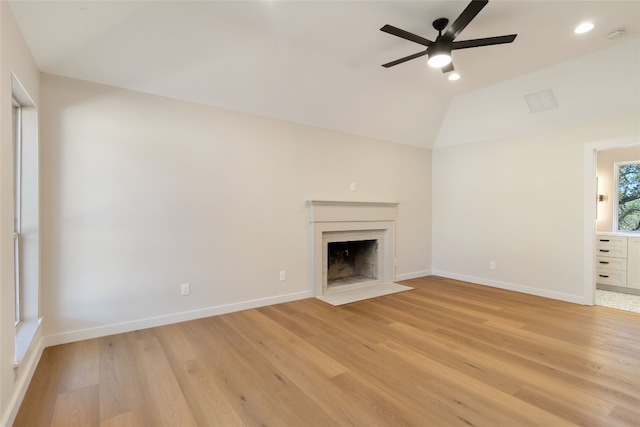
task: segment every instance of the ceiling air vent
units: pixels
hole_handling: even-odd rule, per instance
[[[547,89],[535,92],[525,95],[525,99],[530,109],[531,113],[536,113],[552,109],[557,108],[557,103],[551,90],[552,89]]]

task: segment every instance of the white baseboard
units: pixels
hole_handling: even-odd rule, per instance
[[[18,375],[13,394],[10,399],[6,412],[0,421],[0,426],[11,426],[14,422],[20,407],[41,357],[45,347],[44,342],[44,337],[36,336],[34,346],[28,350],[24,358],[13,368],[18,370]]]
[[[492,287],[507,290],[563,301],[573,303],[584,305],[592,305],[585,300],[584,296],[578,295],[573,295],[515,284],[487,279],[473,276],[468,276],[442,271],[434,270],[431,274],[438,276]]]
[[[211,307],[190,311],[120,323],[56,334],[45,337],[45,347],[111,335],[187,321],[244,310],[313,297],[313,292],[309,291],[300,292],[253,300],[243,302]]]
[[[398,274],[395,277],[395,281],[399,281],[406,280],[423,277],[432,275],[432,274],[431,270],[427,270],[423,271],[414,272],[410,273]]]

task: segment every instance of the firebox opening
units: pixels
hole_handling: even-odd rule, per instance
[[[327,255],[327,287],[339,286],[378,279],[378,257],[377,253],[378,247],[378,240],[361,240],[359,241],[333,242],[328,242]]]

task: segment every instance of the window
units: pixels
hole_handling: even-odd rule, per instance
[[[13,97],[12,104],[13,144],[14,176],[13,198],[14,202],[14,228],[13,232],[14,250],[14,289],[15,293],[14,302],[15,309],[14,320],[16,328],[19,326],[23,315],[22,302],[23,289],[21,275],[22,266],[21,253],[21,227],[22,185],[22,109],[17,100]]]
[[[12,125],[13,155],[13,191],[14,213],[13,231],[14,247],[13,251],[14,267],[14,288],[15,362],[20,363],[31,345],[41,322],[39,310],[40,285],[39,238],[39,171],[38,114],[37,107],[15,75],[12,72]]]
[[[613,192],[616,196],[617,214],[613,216],[617,222],[616,228],[618,231],[631,232],[640,232],[640,160],[637,161],[614,163],[614,172],[617,191]]]

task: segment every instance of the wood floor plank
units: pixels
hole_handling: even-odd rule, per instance
[[[600,399],[625,407],[632,406],[640,406],[640,401],[636,396],[636,389],[630,392],[617,388],[617,382],[611,386],[602,381],[596,372],[591,372],[587,375],[578,376],[558,370],[544,363],[537,362],[524,357],[509,347],[499,352],[495,352],[495,348],[490,345],[466,336],[460,336],[445,329],[433,332],[448,340],[455,340],[474,350],[474,363],[479,363],[481,359],[477,354],[482,353],[488,356],[496,372],[509,372],[521,380],[525,384],[536,384],[543,383],[552,389],[559,387],[568,388],[567,393],[575,393],[577,389],[595,398]],[[536,346],[536,341],[532,340],[531,345]],[[468,343],[473,340],[473,344]]]
[[[354,398],[353,404],[362,409],[364,415],[368,420],[359,419],[356,425],[408,426],[417,426],[424,425],[425,419],[438,417],[439,413],[428,414],[424,409],[423,405],[416,405],[412,399],[400,399],[398,395],[389,389],[381,388],[364,377],[347,372],[330,379],[334,384]]]
[[[476,380],[429,358],[414,350],[394,342],[389,342],[379,346],[407,363],[412,363],[420,366],[420,369],[437,380],[443,382],[453,382],[464,386],[465,393],[472,393],[477,398],[482,398],[483,402],[482,406],[486,411],[490,410],[499,413],[511,413],[512,423],[522,422],[521,413],[528,413],[534,416],[538,425],[569,426],[573,425],[552,413],[544,411],[535,406],[515,398],[508,394],[494,388],[488,387],[481,381]],[[472,419],[470,424],[477,424]]]
[[[55,400],[55,407],[51,422],[51,426],[60,427],[86,427],[99,426],[99,385],[93,385],[82,388],[76,388],[72,390],[58,393]]]
[[[136,365],[135,356],[127,335],[123,334],[117,334],[100,339],[99,373],[100,377],[99,385],[100,389],[100,412],[101,420],[114,418],[121,414],[129,413],[145,405],[142,400],[141,380]]]
[[[593,423],[600,425],[605,424],[608,416],[615,407],[615,404],[592,398],[587,394],[564,389],[555,389],[547,387],[539,387],[532,385],[524,385],[514,396],[521,400],[529,403],[548,412],[552,412],[581,425],[586,425]]]
[[[630,383],[632,377],[627,376],[633,373],[633,369],[617,369],[622,376],[609,375],[605,364],[611,362],[611,358],[596,354],[595,352],[585,353],[571,344],[546,337],[536,336],[533,346],[526,338],[535,338],[524,331],[521,336],[514,335],[519,331],[512,331],[503,336],[511,343],[501,352],[490,354],[490,361],[510,361],[502,357],[514,354],[533,362],[527,366],[540,367],[539,373],[547,371],[550,377],[555,377],[562,373],[579,378],[587,371],[598,375],[598,384],[613,389],[624,389],[634,397],[638,390],[638,384],[634,385]],[[487,334],[501,336],[504,327],[496,331],[493,327],[483,332],[478,332],[472,327],[462,335],[466,338],[467,346],[473,348],[480,353],[489,351],[481,338]],[[442,340],[450,339],[457,332],[447,328],[433,332]],[[523,375],[524,371],[518,370],[518,375]],[[506,364],[498,364],[498,370]],[[477,356],[478,361],[482,358]]]
[[[640,426],[640,315],[597,307],[588,307],[432,276],[402,282],[416,289],[337,307],[312,298],[48,348],[44,352],[13,425],[34,427],[58,425],[115,426],[335,426],[573,426]]]
[[[414,326],[398,323],[391,326],[397,333],[393,340],[407,346],[452,369],[479,380],[492,387],[505,393],[512,394],[519,390],[523,384],[522,380],[510,371],[503,372],[500,366],[496,366],[494,353],[478,350],[470,353],[468,347],[459,345],[454,341],[443,339],[436,333],[428,334],[428,341],[424,339],[425,335]]]
[[[229,338],[226,350],[232,358],[237,382],[242,381],[243,391],[237,394],[236,402],[253,405],[255,410],[264,414],[261,424],[267,425],[271,424],[282,425],[286,420],[293,425],[331,425],[331,418],[319,408],[281,371],[270,362],[264,358],[251,346],[250,342],[229,327],[230,318],[234,318],[234,314],[221,316],[223,323],[212,323],[216,330],[221,336],[240,337],[240,339]],[[266,393],[260,390],[269,390]]]
[[[58,383],[62,371],[62,367],[70,346],[68,345],[59,345],[46,348],[43,353],[14,422],[14,427],[20,427],[45,426],[50,425],[55,407],[56,395],[58,391]]]
[[[291,333],[304,340],[317,334],[315,330],[302,326],[296,319],[296,312],[291,310],[287,310],[287,304],[277,304],[279,305],[263,307],[257,310],[268,317]]]
[[[98,339],[92,339],[71,343],[69,346],[69,350],[64,362],[59,382],[59,392],[70,391],[89,386],[98,384],[100,375],[99,370],[99,344]]]
[[[206,363],[204,363],[202,359],[198,358],[185,362],[185,370],[178,373],[182,390],[189,398],[188,403],[197,425],[229,426],[242,425],[243,421],[225,393],[224,384],[218,383],[215,379]]]
[[[188,406],[169,363],[157,339],[150,330],[145,331],[137,331],[131,339],[136,361],[136,366],[140,374],[140,383],[145,406],[153,425],[160,426],[182,426],[187,427],[196,425]]]
[[[155,328],[155,331],[172,368],[178,382],[185,396],[189,396],[187,402],[197,425],[227,426],[242,425],[243,421],[225,394],[224,385],[218,382],[203,359],[211,356],[212,350],[211,345],[204,345],[200,337],[208,332],[201,322],[186,322],[179,325],[174,325],[170,328]]]
[[[429,394],[438,401],[440,406],[448,412],[453,414],[467,426],[509,426],[513,425],[522,426],[536,426],[536,424],[526,420],[522,420],[514,411],[496,410],[495,406],[482,395],[473,390],[463,389],[454,385],[448,381],[443,381],[435,378],[420,387],[420,389]],[[449,422],[445,424],[436,424],[439,425],[449,425],[453,424]]]
[[[269,425],[280,419],[276,410],[270,406],[266,397],[266,393],[258,389],[252,379],[245,370],[245,365],[237,363],[243,359],[238,357],[237,352],[230,343],[240,338],[227,328],[220,318],[206,319],[204,323],[207,336],[211,337],[209,354],[199,360],[204,370],[204,375],[208,376],[211,383],[220,385],[224,403],[228,402],[232,409],[241,420],[241,425]]]
[[[259,348],[268,346],[272,341],[287,345],[289,359],[294,357],[303,359],[306,363],[325,375],[329,378],[340,374],[347,371],[347,368],[321,351],[316,347],[297,337],[288,330],[258,311],[247,311],[238,314],[237,316],[229,316],[225,317],[225,321],[230,324],[237,331],[246,337],[250,342],[254,343],[254,347]],[[286,356],[281,353],[281,357]]]
[[[331,416],[331,421],[327,424],[321,423],[317,425],[355,425],[366,422],[373,426],[378,420],[356,403],[348,392],[336,386],[331,379],[348,371],[343,365],[335,363],[332,358],[314,346],[315,350],[310,352],[291,345],[291,341],[300,342],[296,339],[286,340],[278,339],[257,329],[253,331],[244,331],[255,338],[249,339],[256,350],[278,368],[287,373],[287,378],[291,381],[316,404]],[[321,366],[324,362],[328,366]],[[251,324],[258,325],[264,322]]]
[[[605,363],[613,363],[612,355],[600,354],[596,351],[584,352],[584,349],[557,339],[531,334],[527,331],[513,330],[505,334],[501,331],[509,330],[504,325],[500,328],[493,328],[478,330],[473,324],[467,328],[461,330],[447,326],[433,333],[445,340],[453,338],[465,344],[467,348],[473,348],[478,351],[485,348],[485,344],[490,343],[489,350],[483,351],[492,351],[491,347],[494,343],[499,342],[496,346],[505,350],[492,355],[493,361],[510,362],[509,355],[516,355],[522,359],[526,359],[533,363],[527,365],[534,371],[553,377],[566,373],[567,377],[573,377],[576,381],[584,376],[585,372],[593,374],[597,377],[598,387],[605,387],[609,390],[624,390],[625,395],[631,398],[637,398],[639,392],[637,375],[628,376],[627,373],[633,373],[634,368],[624,365],[610,376],[608,372],[614,368],[606,368]],[[523,365],[522,360],[515,366],[519,367]],[[503,347],[504,342],[509,344]]]
[[[120,414],[116,416],[102,420],[99,427],[153,427],[142,409],[138,409],[136,410]]]
[[[608,416],[606,422],[602,425],[621,426],[636,427],[640,426],[640,418],[638,415],[638,406],[635,406],[635,408],[631,408],[616,406]]]

